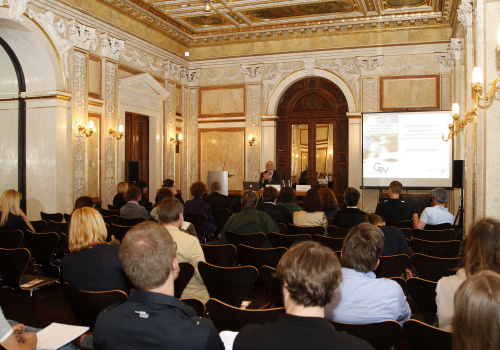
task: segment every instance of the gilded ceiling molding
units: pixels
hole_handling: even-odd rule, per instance
[[[98,39],[96,33],[96,29],[88,27],[83,24],[81,24],[74,19],[69,21],[69,39],[73,42],[74,46],[86,51],[90,51],[90,47],[92,44],[92,50],[95,51],[97,47],[98,43]]]
[[[461,24],[466,28],[472,26],[473,20],[473,1],[471,0],[462,0],[457,11],[458,19]]]
[[[124,47],[125,41],[117,39],[111,36],[107,33],[100,34],[101,42],[101,54],[102,56],[115,61],[118,61],[120,56],[124,51]]]
[[[254,65],[240,65],[240,71],[245,77],[245,82],[249,83],[250,82],[259,82],[261,81],[264,68],[263,64],[256,64]]]
[[[450,38],[450,44],[449,48],[453,55],[455,61],[461,61],[463,57],[464,51],[464,39],[460,38]]]

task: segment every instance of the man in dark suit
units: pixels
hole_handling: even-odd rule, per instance
[[[138,204],[142,196],[141,190],[136,187],[129,187],[125,195],[125,199],[127,200],[127,204],[120,208],[120,217],[127,219],[131,219],[144,218],[149,219],[150,217],[146,209]]]
[[[273,187],[269,186],[264,188],[262,198],[264,202],[257,207],[258,210],[267,213],[277,224],[281,223],[288,224],[293,222],[293,217],[289,210],[287,210],[284,206],[276,205],[276,201],[278,196],[278,191]]]
[[[276,170],[275,171],[275,166],[273,162],[269,160],[266,164],[266,171],[262,172],[260,176],[259,183],[259,188],[261,188],[267,185],[268,184],[273,184],[282,185],[282,177],[281,173]]]
[[[383,218],[386,223],[390,223],[412,219],[412,214],[410,206],[400,199],[401,194],[403,189],[403,185],[398,181],[392,181],[389,186],[389,199],[382,202],[377,205],[375,213]]]
[[[344,198],[347,208],[337,213],[335,217],[334,222],[335,226],[342,227],[352,227],[364,222],[365,222],[366,213],[357,208],[358,203],[360,198],[360,192],[356,189],[352,187],[348,187],[344,193]]]
[[[233,212],[233,208],[231,204],[231,201],[229,197],[221,194],[221,183],[218,181],[214,181],[210,184],[211,188],[211,194],[203,197],[203,200],[210,205],[212,210],[217,209],[229,209],[232,216]]]

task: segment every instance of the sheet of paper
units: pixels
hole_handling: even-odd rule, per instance
[[[41,282],[43,282],[43,280],[41,279],[35,279],[22,285],[20,286],[23,288],[28,288],[33,286]]]
[[[183,230],[187,230],[190,224],[190,222],[184,221],[183,222],[181,227]]]
[[[38,340],[36,350],[55,350],[72,341],[84,333],[89,330],[89,328],[80,326],[69,325],[57,323],[52,323],[52,324],[38,332],[37,335]]]

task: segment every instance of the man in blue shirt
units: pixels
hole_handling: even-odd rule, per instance
[[[419,219],[417,212],[413,216],[414,227],[420,229],[424,229],[426,225],[438,225],[447,223],[453,225],[455,220],[454,215],[449,212],[445,205],[448,199],[448,192],[443,188],[436,188],[431,191],[432,205],[433,206],[425,208]]]
[[[377,279],[374,271],[379,264],[384,242],[384,235],[379,228],[367,223],[362,223],[352,228],[345,240],[341,254],[343,279],[336,291],[336,295],[331,303],[325,307],[325,317],[334,321],[350,323],[361,323],[365,324],[382,322],[388,320],[395,320],[402,323],[411,317],[411,311],[402,289],[397,282],[383,278]]]

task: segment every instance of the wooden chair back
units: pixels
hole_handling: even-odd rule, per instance
[[[400,228],[409,228],[409,229],[413,228],[413,224],[411,220],[403,220],[405,221],[386,222],[386,226],[394,226]]]
[[[454,258],[458,256],[462,242],[458,240],[446,241],[429,241],[423,240],[416,238],[410,239],[410,246],[414,253],[418,253],[430,256],[442,258]]]
[[[402,328],[399,322],[391,320],[383,322],[368,324],[355,324],[336,322],[332,321],[333,324],[336,330],[340,331],[344,331],[352,335],[365,340],[373,346],[377,350],[388,350],[392,349],[399,339],[402,332]]]
[[[46,221],[47,223],[50,219],[51,220],[55,222],[62,222],[64,218],[63,214],[61,213],[45,213],[41,211],[40,213],[41,219]]]
[[[259,275],[263,281],[272,303],[276,307],[283,307],[284,305],[283,300],[282,289],[280,281],[274,276],[276,269],[269,266],[263,265],[259,271]]]
[[[225,208],[221,209],[212,209],[212,215],[214,219],[214,222],[218,230],[222,230],[224,226],[231,214],[229,209]]]
[[[273,247],[283,247],[288,249],[289,248],[296,242],[311,240],[311,236],[309,234],[305,234],[293,235],[277,233],[273,232],[269,232],[267,237]]]
[[[452,270],[456,267],[460,259],[461,258],[439,258],[425,255],[420,253],[416,253],[412,255],[412,263],[414,272],[417,277],[428,280],[437,282],[440,278],[451,275],[453,275],[457,272]]]
[[[113,236],[118,240],[121,242],[126,233],[134,226],[124,226],[115,224],[111,224],[110,226],[109,233],[111,237],[111,235]]]
[[[197,316],[201,317],[205,316],[206,310],[205,304],[199,299],[195,298],[185,298],[179,300],[181,301],[195,310]]]
[[[412,236],[412,229],[410,228],[400,228],[400,230],[403,234],[407,240],[410,240]]]
[[[436,290],[437,282],[425,280],[420,278],[413,277],[406,280],[407,288],[408,292],[411,297],[417,306],[416,312],[422,314],[424,319],[427,324],[433,324],[436,319],[437,309],[436,300]]]
[[[22,248],[8,249],[0,248],[0,271],[3,285],[11,288],[18,289],[20,288],[21,279],[26,268],[31,258],[30,252],[26,248]]]
[[[34,233],[30,231],[26,231],[26,237],[30,244],[32,256],[36,261],[39,265],[50,267],[48,266],[53,266],[52,259],[54,255],[57,246],[59,242],[59,235],[54,232],[38,233]],[[49,272],[50,274],[50,269],[48,268]]]
[[[437,230],[452,229],[452,225],[448,223],[442,223],[444,224],[433,225],[425,224],[427,225],[423,228],[426,230]]]
[[[342,249],[345,238],[325,237],[327,236],[319,235],[314,235],[312,239],[328,247],[334,251],[339,251]]]
[[[447,331],[437,328],[414,319],[408,319],[403,325],[403,335],[407,340],[412,350],[453,350],[452,332]]]
[[[252,266],[230,267],[220,267],[204,262],[198,262],[198,270],[211,297],[216,298],[224,302],[237,307],[240,307],[243,300],[254,284],[258,277],[258,270]]]
[[[238,260],[245,265],[250,265],[260,269],[261,266],[266,265],[275,268],[281,258],[286,252],[287,248],[282,247],[274,248],[257,248],[249,246],[243,244],[239,244],[237,250]]]
[[[224,330],[235,331],[237,332],[247,324],[261,324],[277,322],[282,313],[284,313],[284,308],[264,309],[255,310],[251,309],[242,309],[227,304],[215,298],[211,298],[207,303],[206,307],[208,316],[213,322],[215,327],[220,331]]]
[[[194,267],[191,263],[187,262],[183,262],[179,263],[180,270],[177,278],[174,282],[174,294],[176,298],[180,298],[184,290],[193,276],[195,271]]]
[[[100,291],[84,291],[72,288],[68,283],[63,283],[62,288],[65,296],[76,319],[78,325],[83,326],[87,326],[92,332],[97,317],[102,310],[109,306],[119,303],[125,302],[128,298],[126,293],[120,290]]]
[[[345,238],[349,232],[351,228],[346,228],[330,225],[327,228],[328,237],[337,238]]]
[[[414,228],[412,231],[412,238],[415,238],[423,240],[432,241],[448,241],[456,239],[456,234],[453,229],[435,230],[423,230]]]
[[[202,249],[205,257],[205,261],[213,265],[224,267],[230,267],[234,261],[236,256],[237,250],[235,246],[231,244],[221,245],[209,245],[201,244]]]
[[[286,233],[288,226],[287,228],[287,224],[283,223],[278,223],[278,224],[280,231],[279,233],[281,234],[285,234]]]
[[[71,220],[71,214],[68,214],[64,213],[63,215],[64,217],[64,221],[65,219],[66,223],[69,223]]]
[[[67,222],[58,222],[50,220],[47,223],[47,230],[54,229],[59,229],[61,233],[62,232],[67,232],[68,224]]]
[[[196,231],[199,238],[202,238],[202,234],[203,226],[204,226],[207,219],[207,216],[204,214],[183,214],[184,220],[185,221],[192,223],[195,228]]]
[[[34,221],[30,221],[31,225],[32,225],[36,232],[41,232],[47,229],[47,222],[44,220],[36,220]]]
[[[266,239],[266,235],[262,232],[247,234],[237,233],[230,231],[225,232],[226,237],[230,244],[236,246],[237,248],[239,244],[244,244],[248,246],[259,248],[263,245]]]
[[[109,210],[101,208],[100,210],[99,210],[102,216],[120,216],[120,210]]]
[[[103,219],[105,223],[110,224],[108,225],[115,224],[119,224],[120,220],[119,216],[113,215],[109,216],[102,216]]]
[[[24,236],[23,232],[20,230],[13,230],[9,231],[0,231],[0,248],[8,249],[12,249],[19,248],[23,240]]]
[[[381,256],[379,265],[375,271],[377,278],[386,277],[384,278],[396,277],[400,277],[405,275],[406,268],[410,267],[410,260],[408,256],[404,254],[397,254],[399,255],[387,256]]]
[[[118,223],[119,225],[124,226],[128,226],[132,227],[138,224],[148,220],[147,218],[125,219],[127,218],[120,217]]]
[[[112,205],[108,204],[108,210],[117,210],[119,211],[123,205]]]
[[[312,236],[316,234],[320,235],[324,235],[325,234],[325,230],[323,226],[299,226],[292,224],[288,224],[287,227],[287,234],[297,235],[300,234],[308,234]]]

